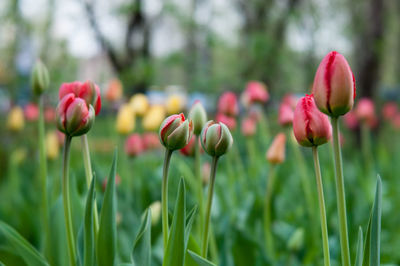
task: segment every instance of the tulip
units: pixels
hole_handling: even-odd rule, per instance
[[[288,105],[294,110],[299,100],[299,98],[293,94],[289,93],[290,94],[285,94],[285,95],[282,100],[282,104],[283,103]]]
[[[267,90],[267,86],[261,82],[257,81],[251,81],[247,83],[245,91],[243,95],[243,101],[245,105],[245,106],[249,106],[255,103],[262,103],[260,104],[266,103],[269,99],[269,95]]]
[[[129,105],[126,104],[121,106],[119,110],[117,115],[116,126],[117,132],[124,135],[128,134],[134,130],[135,126],[135,116],[131,109]]]
[[[185,104],[184,102],[184,98],[180,95],[175,94],[168,97],[166,103],[166,109],[168,114],[175,114],[181,112]]]
[[[81,98],[76,97],[74,94],[71,93],[64,96],[59,103],[56,110],[56,114],[57,128],[61,131],[67,135],[71,137],[75,136],[79,136],[87,133],[90,129],[93,124],[95,117],[95,113],[92,105],[87,106],[86,102]]]
[[[214,156],[218,157],[223,155],[228,152],[231,147],[233,143],[233,139],[231,134],[228,128],[224,123],[220,122],[215,122],[211,120],[206,123],[201,133],[201,143],[203,148],[210,156]]]
[[[294,113],[292,107],[288,104],[284,102],[282,102],[279,108],[278,119],[280,125],[283,126],[287,126],[292,124],[293,120]]]
[[[45,107],[44,115],[45,121],[48,123],[54,123],[56,118],[56,111],[55,109],[51,107],[47,107],[46,109]]]
[[[375,108],[374,104],[372,100],[368,98],[363,98],[359,100],[357,105],[355,109],[355,112],[358,118],[359,119],[363,121],[370,121],[374,120],[375,114]]]
[[[256,121],[251,117],[247,117],[242,120],[241,129],[242,133],[245,137],[249,137],[254,136],[254,135],[256,132]]]
[[[182,112],[181,114],[177,115],[172,115],[166,118],[160,126],[159,135],[161,143],[168,149],[173,151],[179,149],[183,148],[189,141],[192,135],[193,129],[192,123],[190,120],[186,120]]]
[[[300,145],[309,147],[321,145],[329,141],[332,135],[332,131],[330,123],[328,117],[319,111],[315,103],[314,99],[312,95],[307,95],[298,102],[294,114],[293,125],[293,129],[296,139]]]
[[[205,164],[204,162],[201,168],[202,180],[202,185],[206,186],[209,182],[210,176],[211,166],[209,162],[205,162]]]
[[[142,123],[143,128],[147,131],[156,131],[160,126],[165,117],[165,109],[163,106],[159,105],[153,105],[143,118]]]
[[[14,106],[10,111],[8,115],[7,124],[7,128],[12,131],[17,132],[23,129],[25,123],[24,122],[24,114],[22,108],[18,106]]]
[[[27,104],[24,108],[24,115],[27,121],[37,121],[39,117],[39,109],[37,105],[30,103],[31,104]]]
[[[280,133],[275,136],[275,137],[268,150],[266,154],[266,158],[268,162],[274,165],[283,163],[285,159],[285,151],[286,137],[284,133]]]
[[[75,97],[80,98],[84,100],[88,106],[92,105],[97,116],[100,111],[101,107],[101,103],[100,90],[98,86],[94,83],[90,81],[87,81],[83,83],[77,81],[69,83],[63,83],[59,90],[59,97],[60,101],[66,95],[71,93],[75,95]]]
[[[343,116],[344,120],[344,123],[349,129],[354,130],[359,126],[359,122],[356,114],[355,111],[352,110]]]
[[[315,101],[320,111],[333,117],[337,117],[345,114],[352,109],[356,93],[356,88],[354,76],[350,67],[344,56],[335,51],[334,51],[327,54],[320,64],[318,68],[315,76],[312,90],[314,95]]]
[[[207,121],[207,115],[205,110],[203,106],[199,100],[195,101],[191,109],[190,109],[188,117],[192,120],[193,124],[193,133],[198,136],[198,134],[199,136],[204,125]]]
[[[157,225],[161,216],[161,202],[159,201],[154,201],[149,207],[151,211],[151,222],[153,226]]]
[[[185,156],[192,157],[196,156],[195,155],[195,151],[196,147],[197,144],[197,148],[201,148],[199,141],[196,135],[193,135],[187,145],[180,149],[180,153]],[[200,149],[200,152],[204,150]]]
[[[232,92],[228,91],[229,92],[224,92],[220,97],[218,103],[218,112],[227,116],[229,116],[233,117],[237,116],[239,112],[239,108],[237,99],[236,95]]]
[[[142,137],[144,148],[147,150],[153,150],[158,148],[161,146],[158,135],[156,133],[150,132],[146,132],[148,133],[144,133],[144,134]]]
[[[394,102],[389,102],[385,103],[382,110],[382,114],[384,118],[384,119],[389,121],[394,118],[398,111],[398,108],[396,103]]]
[[[236,119],[233,117],[228,116],[222,113],[218,113],[216,116],[216,121],[219,122],[223,123],[231,130],[235,130],[236,126]]]
[[[142,139],[140,135],[138,134],[131,134],[127,139],[125,143],[125,151],[128,156],[133,157],[134,157],[140,154],[144,151],[144,144]]]
[[[37,61],[34,66],[32,70],[31,79],[31,86],[35,95],[40,96],[44,91],[48,89],[50,81],[48,71],[46,67],[41,61]]]
[[[120,80],[116,79],[112,79],[109,83],[108,88],[106,92],[106,98],[108,101],[113,102],[117,101],[121,99],[123,95],[123,86]]]
[[[56,131],[51,131],[53,132],[48,132],[46,136],[46,144],[47,154],[47,158],[51,160],[55,160],[59,155],[59,142],[58,137]]]
[[[149,107],[149,103],[147,98],[144,94],[140,93],[133,95],[130,100],[129,104],[133,112],[138,116],[144,116],[146,113]],[[157,127],[158,128],[159,124]]]

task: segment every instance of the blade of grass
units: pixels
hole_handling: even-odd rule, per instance
[[[145,212],[143,216],[143,220],[142,221],[141,226],[134,242],[132,254],[132,261],[133,265],[140,266],[151,266],[151,211],[149,207]]]
[[[359,230],[357,246],[356,258],[354,266],[362,266],[363,252],[363,238],[362,229],[360,225]]]

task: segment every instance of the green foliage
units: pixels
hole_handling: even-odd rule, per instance
[[[142,266],[151,266],[151,210],[147,209],[144,214],[141,226],[134,242],[132,254],[132,261],[133,265]]]

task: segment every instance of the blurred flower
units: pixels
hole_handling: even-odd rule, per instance
[[[200,152],[204,152],[199,141],[199,140],[196,135],[193,135],[187,145],[181,149],[180,148],[180,153],[183,155],[191,157],[194,157],[195,155],[195,149],[196,145],[198,145],[200,150]]]
[[[356,107],[355,109],[355,113],[360,120],[365,121],[370,121],[374,119],[375,115],[375,108],[374,103],[371,99],[367,98],[361,98],[358,102]]]
[[[109,82],[108,87],[106,93],[106,99],[111,102],[113,102],[117,101],[121,99],[123,94],[123,86],[120,80],[116,78],[114,79],[113,79]]]
[[[56,130],[57,137],[59,145],[62,146],[64,144],[65,138],[65,134],[62,132],[58,130]]]
[[[315,103],[314,99],[312,95],[307,95],[298,102],[294,113],[293,126],[294,134],[298,143],[303,146],[307,146],[308,147],[321,145],[329,141],[332,135],[332,130],[330,122],[328,116],[327,116],[319,111]]]
[[[247,83],[246,88],[243,94],[243,102],[245,106],[249,106],[255,103],[266,103],[269,99],[269,95],[267,90],[267,86],[263,83],[258,81],[251,81]]]
[[[225,124],[230,130],[235,130],[236,126],[236,119],[233,117],[228,116],[222,113],[218,113],[216,116],[216,120],[217,122],[221,122]]]
[[[24,122],[24,114],[22,108],[18,106],[14,106],[10,111],[8,115],[7,123],[7,127],[9,130],[17,132],[23,129],[25,123]]]
[[[142,139],[143,140],[144,148],[147,150],[152,150],[157,149],[162,146],[161,145],[159,138],[157,134],[153,132],[147,132],[143,134]]]
[[[153,226],[157,225],[160,219],[161,215],[161,202],[159,201],[154,201],[149,207],[151,211],[151,222]]]
[[[46,90],[48,89],[50,81],[48,71],[45,65],[39,60],[38,60],[35,64],[32,70],[31,77],[31,86],[35,95],[39,96],[40,95]]]
[[[233,143],[233,139],[231,134],[228,128],[224,123],[220,122],[215,122],[211,120],[206,123],[201,133],[201,143],[204,150],[206,152],[211,156],[216,156],[218,157],[223,155],[229,151]]]
[[[233,92],[229,91],[223,93],[220,97],[218,101],[218,107],[217,109],[218,113],[223,114],[226,116],[234,117],[238,115],[239,113],[239,109],[237,97]]]
[[[384,119],[389,120],[393,119],[398,111],[398,108],[396,103],[394,102],[389,102],[385,103],[382,110],[382,114],[384,118]]]
[[[52,107],[46,107],[44,113],[45,122],[50,123],[54,123],[56,118],[56,109],[55,109]]]
[[[69,94],[73,94],[76,98],[80,98],[84,100],[88,106],[92,105],[97,116],[100,111],[101,107],[101,101],[100,90],[98,86],[94,83],[90,81],[87,81],[83,83],[77,81],[69,83],[63,83],[59,90],[59,98],[60,100],[65,96]]]
[[[104,193],[105,191],[107,186],[108,180],[107,176],[106,178],[104,178],[102,185],[102,189]],[[115,179],[115,183],[117,186],[121,183],[121,179],[119,175],[117,174],[116,173]]]
[[[116,129],[119,134],[124,134],[124,135],[128,134],[134,130],[135,126],[135,116],[132,110],[128,104],[123,104],[118,111],[117,116],[116,125]]]
[[[294,112],[291,106],[288,104],[284,102],[282,102],[279,108],[278,119],[280,125],[282,126],[286,126],[291,125],[293,120]]]
[[[251,117],[247,117],[242,120],[241,129],[243,135],[247,137],[254,136],[254,135],[256,132],[256,121]]]
[[[186,120],[183,113],[179,114],[172,115],[166,118],[162,123],[160,127],[159,133],[159,137],[161,142],[167,149],[172,150],[177,150],[182,148],[187,145],[192,136],[193,130],[193,126],[191,120]]]
[[[208,185],[210,176],[211,166],[209,162],[204,162],[206,163],[203,163],[201,171],[202,175],[202,182],[203,186],[204,186]]]
[[[274,164],[280,164],[284,162],[285,158],[285,150],[286,138],[284,133],[280,133],[275,136],[275,137],[268,150],[266,154],[266,158],[269,163]]]
[[[392,121],[392,124],[395,129],[398,130],[400,129],[400,113],[397,113],[391,121]]]
[[[147,131],[155,131],[158,129],[165,117],[165,109],[163,106],[159,105],[153,105],[143,118],[142,123],[143,128]]]
[[[132,157],[136,157],[137,156],[143,152],[145,147],[142,139],[140,135],[138,134],[133,134],[129,136],[125,142],[125,152],[128,156]]]
[[[353,110],[350,110],[348,113],[343,116],[344,122],[344,123],[349,129],[354,130],[359,126],[359,124],[357,116]]]
[[[291,93],[286,93],[288,94],[285,94],[282,100],[282,103],[289,105],[293,110],[295,109],[298,102],[300,98],[295,95]]]
[[[147,98],[144,94],[140,93],[133,95],[130,100],[129,104],[133,112],[138,116],[144,116],[146,113],[149,107],[149,103]]]
[[[56,131],[51,131],[46,134],[46,144],[47,158],[51,160],[58,158],[59,154],[59,140]]]
[[[199,100],[196,100],[190,110],[188,118],[192,120],[193,124],[193,131],[195,135],[200,135],[202,129],[204,125],[207,121],[207,115],[205,110],[203,106]]]
[[[26,159],[27,155],[27,149],[25,148],[18,148],[16,149],[11,151],[10,160],[11,163],[17,165],[18,165],[24,161]]]
[[[32,103],[28,103],[30,104],[25,105],[24,110],[24,115],[27,121],[37,121],[39,117],[39,109],[37,105]]]
[[[345,114],[352,109],[356,93],[356,88],[354,76],[350,67],[344,56],[334,50],[325,56],[318,68],[314,79],[313,88],[313,92],[316,104],[320,111],[334,117],[340,116]]]
[[[166,109],[168,114],[176,114],[180,112],[181,112],[185,105],[184,99],[181,95],[175,94],[173,94],[167,98],[166,105]]]

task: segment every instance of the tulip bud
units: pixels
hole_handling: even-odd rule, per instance
[[[294,114],[293,125],[293,129],[296,139],[300,145],[309,147],[313,146],[317,146],[328,142],[331,137],[332,133],[332,129],[328,117],[319,111],[315,103],[314,99],[312,95],[307,95],[300,100],[297,105]]]
[[[204,162],[201,168],[202,182],[203,186],[207,186],[209,183],[211,168],[211,166],[209,162]]]
[[[354,76],[350,67],[344,56],[335,51],[333,51],[326,55],[320,64],[318,68],[315,76],[312,90],[314,95],[315,101],[320,111],[333,117],[335,117],[346,114],[350,110],[352,109],[354,103],[354,99],[356,95],[356,88]]]
[[[190,157],[194,157],[195,155],[195,151],[196,145],[199,145],[200,151],[201,152],[203,151],[200,144],[198,139],[196,135],[194,135],[190,140],[186,146],[181,149],[180,148],[180,153],[183,155]]]
[[[66,95],[71,93],[75,95],[75,97],[81,98],[85,101],[87,105],[92,105],[97,116],[100,111],[101,107],[101,101],[100,90],[98,86],[94,83],[90,81],[87,81],[84,83],[77,81],[69,83],[63,83],[59,90],[59,98],[60,100]]]
[[[204,125],[207,121],[207,115],[205,110],[203,106],[200,101],[196,100],[189,112],[188,118],[193,121],[193,133],[198,136],[198,134],[199,136]]]
[[[216,116],[216,121],[225,124],[229,129],[230,130],[235,130],[236,128],[236,119],[234,117],[228,116],[222,113],[218,113]]]
[[[135,116],[130,107],[130,106],[126,105],[126,104],[121,106],[119,110],[117,115],[116,126],[117,132],[120,134],[127,134],[133,131],[135,127]]]
[[[114,79],[109,82],[108,88],[106,92],[106,99],[111,102],[115,102],[121,99],[123,95],[123,86],[120,80],[116,79]]]
[[[134,157],[140,154],[144,151],[144,144],[140,135],[138,134],[131,134],[127,139],[125,143],[125,151],[128,156],[133,157]]]
[[[89,131],[93,124],[95,118],[95,114],[92,105],[87,105],[85,101],[81,98],[76,97],[74,94],[71,93],[64,96],[59,103],[57,107],[56,114],[57,128],[64,133],[70,137],[83,135]]]
[[[176,115],[172,115],[166,118],[163,122],[160,127],[159,134],[160,141],[167,149],[171,150],[175,150],[183,148],[189,141],[192,135],[193,129],[193,125],[191,121],[185,119],[183,113]]]
[[[365,98],[363,98],[358,101],[355,111],[355,113],[358,118],[359,119],[363,121],[370,122],[374,121],[375,117],[375,108],[374,103],[371,99]]]
[[[16,132],[22,130],[24,126],[25,122],[24,121],[24,116],[23,111],[21,108],[21,107],[16,106],[11,109],[8,115],[7,124],[7,128],[12,131]]]
[[[268,150],[266,154],[266,158],[269,163],[274,164],[278,164],[282,163],[285,159],[285,151],[286,137],[284,133],[280,133],[275,136],[275,137]]]
[[[251,81],[247,83],[245,91],[243,95],[243,102],[245,106],[249,106],[255,103],[264,103],[268,101],[269,100],[269,96],[266,85],[261,82],[257,81]]]
[[[51,160],[53,160],[57,158],[59,154],[59,142],[58,137],[56,131],[53,131],[46,134],[46,144],[47,158]]]
[[[142,123],[143,128],[147,131],[156,131],[160,126],[162,122],[165,117],[165,109],[163,106],[159,105],[153,105],[143,118]]]
[[[386,103],[385,103],[382,110],[382,114],[385,120],[389,120],[393,119],[398,112],[398,108],[396,103],[394,102],[388,102]]]
[[[31,104],[27,104],[24,108],[24,115],[27,121],[34,121],[38,120],[39,114],[39,109],[37,105],[30,103]]]
[[[294,114],[293,110],[289,104],[282,102],[279,108],[278,120],[280,125],[283,126],[287,126],[292,124]]]
[[[161,146],[158,135],[156,133],[150,132],[146,132],[148,133],[144,133],[143,137],[143,141],[144,147],[146,150],[153,150],[158,148],[161,147]]]
[[[159,201],[154,201],[149,207],[151,211],[151,222],[154,227],[159,221],[161,216],[161,202]]]
[[[49,107],[45,108],[44,114],[45,122],[48,123],[53,123],[55,122],[56,114],[56,110],[52,107]]]
[[[228,91],[229,92],[224,92],[219,99],[218,104],[218,112],[227,116],[229,116],[233,117],[237,116],[239,112],[239,108],[237,99],[236,95],[232,92]]]
[[[48,89],[50,81],[48,71],[46,67],[41,61],[37,61],[34,66],[31,75],[31,86],[35,95],[40,96],[44,91]]]
[[[206,123],[201,133],[201,143],[203,148],[209,155],[218,157],[228,152],[233,143],[233,139],[231,134],[228,128],[224,123],[220,122],[215,122],[211,120]]]
[[[131,106],[132,110],[136,115],[141,116],[145,115],[149,107],[149,103],[147,98],[144,94],[140,93],[133,95],[130,100],[129,105]]]
[[[242,122],[241,130],[243,135],[247,137],[253,136],[255,134],[256,130],[256,120],[251,117],[247,117],[243,119]]]
[[[352,110],[343,116],[344,123],[349,129],[354,130],[359,126],[359,122],[357,117],[354,111]]]

